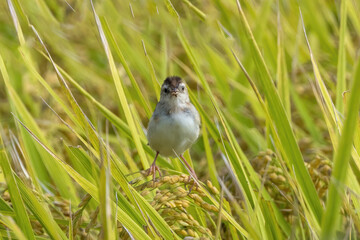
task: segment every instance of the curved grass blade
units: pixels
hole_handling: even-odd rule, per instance
[[[112,218],[112,213],[114,213],[111,204],[112,193],[111,189],[110,160],[108,159],[109,153],[107,153],[105,159],[103,153],[101,157],[102,165],[100,169],[100,174],[99,191],[100,213],[101,217],[102,229],[104,235],[102,239],[107,240],[115,239],[115,234]],[[101,147],[100,145],[100,149],[104,149]],[[108,146],[105,148],[108,149]]]
[[[29,239],[35,239],[34,233],[31,226],[28,214],[27,215],[26,209],[14,176],[7,154],[5,149],[0,149],[0,163],[7,185],[8,186],[12,204],[16,215],[16,221],[22,231],[24,231],[24,238],[25,236]],[[0,146],[3,146],[2,133],[0,135]],[[15,225],[12,227],[17,227]]]
[[[62,170],[57,168],[57,164],[50,164],[51,161],[40,161],[41,158],[46,159],[47,157],[42,150],[34,149],[33,144],[28,141],[24,136],[24,142],[26,149],[29,154],[32,166],[30,173],[33,180],[37,186],[37,181],[35,174],[42,180],[48,180],[45,182],[49,182],[49,177],[47,171],[49,172],[49,175],[54,176],[58,173],[62,174]],[[37,124],[28,111],[25,106],[21,99],[10,83],[10,79],[6,71],[5,64],[2,69],[4,79],[7,90],[11,99],[12,104],[14,111],[18,112],[22,117],[40,137],[44,141],[45,139],[40,129]],[[60,180],[55,177],[52,178],[59,189],[62,195],[67,198],[71,198],[76,203],[76,197],[75,190],[69,182],[69,178],[65,175],[64,179]],[[28,53],[25,44],[24,38],[20,24],[18,20],[17,15],[11,0],[9,0],[8,3],[11,14],[18,36],[21,47],[19,48],[21,52],[28,57]],[[15,1],[17,8],[21,10],[19,3]],[[4,61],[1,58],[2,66]],[[23,14],[22,10],[20,14]],[[35,173],[34,175],[33,170]],[[40,189],[37,190],[41,191]]]
[[[0,223],[4,225],[12,231],[17,239],[22,240],[27,240],[26,236],[23,233],[20,228],[11,217],[2,215],[0,213]]]
[[[237,1],[238,9],[240,14],[241,20],[248,36],[248,41],[260,79],[257,83],[264,94],[268,105],[267,106],[271,118],[280,140],[280,142],[284,151],[282,153],[287,161],[289,168],[293,170],[296,178],[298,182],[305,201],[308,205],[317,222],[320,223],[323,211],[317,194],[314,185],[306,168],[298,145],[297,145],[295,137],[289,121],[286,115],[285,110],[277,92],[266,64],[259,48],[255,40],[245,15],[238,0]]]
[[[126,100],[124,89],[118,73],[116,67],[106,36],[103,29],[102,25],[91,0],[93,13],[96,23],[102,42],[109,64],[118,95],[121,103],[122,108],[124,112],[133,140],[137,150],[138,150],[141,162],[144,169],[149,168],[149,163],[137,132],[136,127],[136,123],[135,123],[129,107],[127,99]]]
[[[157,79],[156,77],[156,73],[154,67],[150,58],[146,50],[146,49],[145,45],[144,40],[141,40],[143,47],[146,59],[147,59],[147,61],[152,82],[155,92],[157,99],[159,102],[160,92],[160,84]]]
[[[360,96],[358,93],[358,89],[360,89],[360,59],[359,59],[356,67],[349,99],[344,123],[339,142],[338,147],[333,160],[334,164],[326,206],[326,210],[323,218],[322,225],[321,239],[332,239],[336,237],[335,232],[338,226],[341,215],[340,212],[341,203],[344,195],[344,185],[346,181],[350,158],[351,150],[353,146],[354,129],[357,126],[359,117],[358,112],[360,108]]]
[[[95,128],[90,121],[83,111],[72,93],[65,80],[51,56],[50,53],[44,43],[34,26],[30,25],[30,26],[38,39],[45,50],[45,51],[48,56],[51,63],[55,70],[58,77],[59,82],[61,85],[63,90],[75,113],[77,118],[80,123],[80,125],[83,129],[83,130],[88,136],[90,141],[95,149],[97,150],[98,144],[98,138],[95,131]]]
[[[37,198],[33,192],[17,177],[16,176],[16,181],[19,187],[19,189],[26,205],[36,218],[41,224],[47,232],[52,239],[59,240],[66,240],[67,238],[64,233],[59,226],[55,221],[53,217],[48,210],[46,206],[39,202]]]
[[[194,5],[188,0],[181,0],[199,17],[199,18],[204,21],[206,21],[207,16],[206,15],[206,14]]]
[[[52,156],[54,160],[56,160],[78,184],[98,202],[99,202],[99,192],[98,188],[83,177],[67,164],[58,157],[46,146],[18,119],[17,120],[28,132],[40,146],[41,146]],[[127,228],[132,235],[138,239],[150,239],[144,231],[139,225],[135,223],[131,216],[130,216],[123,210],[118,207],[112,202],[113,208],[116,209],[117,215],[118,220]]]
[[[343,94],[346,90],[346,51],[345,47],[347,28],[347,0],[342,0],[341,2],[340,15],[340,36],[338,50],[338,61],[337,70],[336,101],[336,106],[337,110],[341,113],[343,113],[344,108],[343,99]]]
[[[290,93],[290,82],[288,76],[285,56],[284,35],[283,37],[284,34],[281,23],[280,5],[278,0],[277,2],[277,8],[278,6],[277,13],[277,32],[278,36],[277,43],[278,50],[277,55],[277,80],[279,96],[284,106],[285,112],[290,122],[291,120],[291,116]]]
[[[70,182],[70,180],[63,170],[55,163],[53,163],[49,157],[46,152],[41,149],[36,148],[36,152],[35,150],[30,148],[35,146],[31,142],[26,142],[25,145],[28,146],[30,151],[35,154],[31,157],[38,157],[38,159],[32,159],[35,167],[36,162],[39,162],[39,164],[44,165],[51,176],[56,176],[57,174],[64,175],[64,179],[55,178],[57,177],[52,178],[62,195],[67,198],[71,198],[74,202],[78,202],[74,188]],[[2,57],[0,55],[0,66],[4,79],[5,83],[13,108],[31,127],[39,136],[41,140],[46,142],[46,139],[35,121],[30,114],[26,108],[24,104],[16,92],[10,84],[10,80],[5,67]],[[39,161],[44,158],[46,160]]]
[[[112,45],[120,60],[120,61],[124,68],[134,88],[138,98],[140,101],[149,119],[151,117],[152,111],[152,110],[148,102],[145,98],[140,89],[124,57],[121,50],[116,42],[114,37],[109,27],[105,18],[104,17],[100,17],[99,19],[101,23],[103,33],[109,40],[110,44]],[[94,12],[95,14],[95,9]]]

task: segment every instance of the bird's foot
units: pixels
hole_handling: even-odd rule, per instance
[[[188,181],[185,184],[185,189],[187,185],[187,184],[191,185],[189,189],[188,195],[189,194],[190,194],[193,188],[195,187],[196,190],[199,186],[198,181],[198,179],[194,171],[191,171],[191,174],[192,176],[189,175]]]
[[[193,181],[192,184],[192,185],[189,190],[189,195],[194,186],[199,187],[198,182],[198,178],[194,170],[193,169],[186,160],[183,155],[180,155],[180,157],[183,161],[183,162],[186,166],[187,167],[189,172],[191,176],[189,176],[188,183],[192,183],[190,182]],[[186,183],[185,186],[186,188]]]
[[[146,169],[147,175],[147,176],[152,175],[153,175],[153,181],[155,181],[156,176],[156,172],[158,172],[160,177],[162,176],[161,172],[159,167],[154,164],[153,163],[147,171]]]
[[[193,181],[189,189],[188,195],[189,194],[190,194],[193,188],[195,187],[196,190],[199,186],[197,182],[195,181]]]

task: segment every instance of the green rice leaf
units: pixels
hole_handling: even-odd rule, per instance
[[[312,182],[309,174],[306,168],[298,145],[297,145],[295,137],[288,118],[286,115],[284,107],[275,88],[273,81],[259,48],[254,38],[246,17],[238,0],[237,3],[241,19],[248,37],[249,44],[260,79],[256,82],[260,87],[264,94],[267,102],[267,107],[274,126],[279,138],[283,155],[287,162],[289,168],[292,169],[297,180],[305,201],[310,209],[317,222],[320,223],[323,211],[313,183]]]
[[[345,119],[338,146],[333,159],[334,164],[328,198],[326,205],[326,210],[322,222],[322,226],[321,239],[331,239],[336,237],[335,233],[340,221],[340,209],[345,190],[344,185],[346,182],[348,168],[351,155],[351,150],[353,146],[354,130],[357,125],[359,120],[360,96],[357,91],[360,89],[360,59],[356,66],[352,86],[350,91],[350,95],[346,111]]]
[[[22,232],[20,228],[11,217],[7,216],[4,216],[0,214],[0,223],[1,223],[11,230],[14,234],[17,239],[24,240],[28,239]]]
[[[97,187],[88,181],[67,164],[60,159],[46,146],[19,120],[20,123],[28,132],[35,140],[38,144],[44,148],[53,158],[53,159],[57,161],[78,184],[98,202],[99,202],[99,191]],[[114,203],[112,202],[113,207],[116,208],[117,215],[117,219],[127,228],[134,237],[138,238],[147,239],[151,239],[145,233],[140,226],[133,221],[131,217],[118,207],[115,207]],[[29,191],[24,186],[24,192],[25,190]]]
[[[126,100],[124,89],[118,73],[116,67],[113,57],[111,53],[109,45],[101,22],[95,11],[94,6],[93,6],[93,12],[97,26],[102,42],[110,67],[110,68],[116,88],[121,104],[123,110],[134,142],[140,156],[140,159],[145,170],[149,167],[149,163],[146,156],[142,145],[136,129],[136,123],[135,123],[129,107],[127,99]]]
[[[18,226],[9,219],[5,217],[0,218],[5,221],[5,225],[10,224],[9,228],[13,228],[17,233],[16,235],[29,239],[35,239],[34,233],[32,229],[26,209],[19,189],[15,180],[15,178],[5,149],[1,149],[0,156],[0,164],[8,186],[15,214],[16,214],[16,221]],[[0,146],[3,146],[2,133],[0,135]],[[3,72],[3,63],[0,57],[0,67]],[[18,230],[22,229],[22,231]],[[24,231],[24,233],[21,232]]]
[[[342,113],[344,109],[343,99],[342,95],[346,90],[346,56],[345,45],[347,33],[347,0],[342,0],[344,1],[341,1],[340,24],[340,30],[338,54],[337,76],[336,97],[336,107],[339,112]]]

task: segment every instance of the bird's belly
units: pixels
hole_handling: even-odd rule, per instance
[[[187,114],[172,114],[174,115],[160,117],[159,119],[153,121],[149,124],[148,135],[148,139],[150,146],[164,156],[173,156],[180,155],[194,143],[197,138],[199,134],[199,126],[195,122],[193,118]]]

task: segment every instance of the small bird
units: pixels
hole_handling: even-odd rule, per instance
[[[155,180],[156,172],[157,170],[161,176],[160,170],[158,166],[156,166],[156,160],[159,154],[165,157],[173,157],[180,156],[194,177],[197,179],[195,172],[188,163],[183,156],[183,154],[198,138],[200,130],[200,119],[199,114],[195,107],[191,104],[186,86],[182,79],[177,76],[172,76],[166,78],[161,88],[160,100],[157,104],[154,112],[149,122],[147,133],[147,138],[151,148],[156,151],[156,156],[151,166],[148,170],[148,175],[153,174],[153,180]]]

